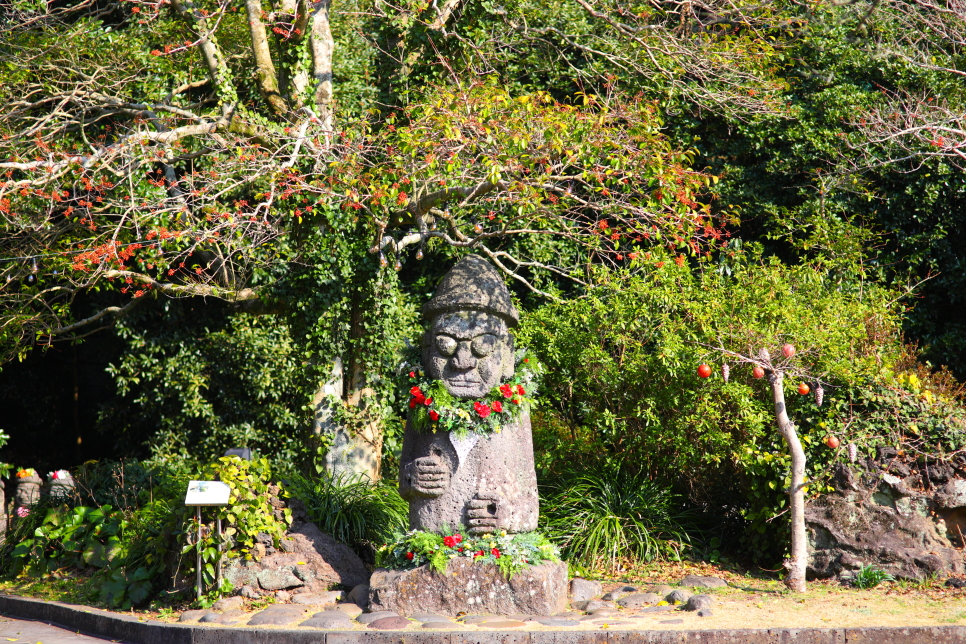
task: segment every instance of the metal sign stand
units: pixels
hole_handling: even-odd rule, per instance
[[[195,515],[198,525],[197,530],[196,553],[196,588],[198,600],[204,595],[202,560],[202,514],[201,507],[206,506],[221,506],[229,504],[230,488],[227,484],[217,481],[190,481],[185,500],[185,506],[195,506]],[[217,516],[216,521],[218,562],[217,564],[215,581],[216,587],[220,586],[222,578],[222,561],[223,537],[221,519]]]

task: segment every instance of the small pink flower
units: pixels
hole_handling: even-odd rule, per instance
[[[30,513],[29,509],[21,506],[17,508],[16,513],[18,517],[23,518],[27,517]]]

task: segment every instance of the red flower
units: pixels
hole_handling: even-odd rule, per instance
[[[506,398],[511,398],[513,395],[513,388],[508,384],[503,384],[499,389],[502,395]]]
[[[414,553],[412,552],[407,552],[405,556],[406,556],[407,560],[413,560],[414,558]]]
[[[409,404],[409,408],[411,409],[415,408],[415,407],[417,403],[417,399],[414,397],[410,399]]]
[[[427,406],[431,406],[433,402],[433,399],[431,398],[426,398],[423,402],[424,405]]]
[[[502,402],[498,400],[494,400],[492,404],[492,410],[495,412],[500,413],[503,411]]]
[[[444,545],[451,548],[455,547],[457,543],[454,537],[452,536],[446,536],[443,540]]]
[[[479,402],[474,402],[474,408],[477,413],[481,418],[485,418],[491,413],[492,409],[487,405]]]
[[[457,544],[462,542],[463,539],[461,535],[459,534],[457,534],[453,536],[454,539]]]
[[[421,390],[418,386],[413,386],[410,391],[411,395],[415,397],[421,398],[425,397]]]
[[[482,550],[478,550],[475,554],[474,552],[474,557],[481,557],[485,555],[484,551]]]
[[[410,371],[408,375],[409,375],[410,378],[414,378],[416,377],[416,373],[414,371]]]
[[[430,417],[432,421],[437,421],[439,418],[439,413],[434,410],[430,410],[429,413],[429,417]]]
[[[500,558],[501,555],[498,549],[497,548],[493,548],[491,551],[491,554],[495,556],[496,558]]]
[[[516,393],[521,396],[525,395],[525,391],[522,385],[517,385],[516,388]]]
[[[514,404],[518,405],[522,404],[522,400],[518,397],[516,397],[511,400],[511,402]]]

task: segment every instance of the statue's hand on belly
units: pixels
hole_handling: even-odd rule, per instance
[[[467,509],[468,528],[469,534],[480,535],[494,533],[499,529],[502,523],[503,509],[503,504],[499,496],[495,494],[477,494],[474,498],[469,500],[466,505]]]
[[[441,496],[448,487],[451,473],[448,466],[438,454],[431,455],[414,459],[406,468],[406,475],[412,492],[419,496],[432,498]]]

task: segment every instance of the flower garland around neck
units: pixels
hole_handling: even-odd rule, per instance
[[[494,388],[483,397],[475,399],[463,399],[452,396],[441,380],[429,380],[417,356],[403,363],[403,370],[407,379],[409,416],[416,430],[445,431],[463,435],[471,431],[483,435],[500,432],[504,426],[517,420],[523,409],[537,404],[535,395],[543,368],[537,359],[524,348],[515,352],[515,364],[514,375]]]

